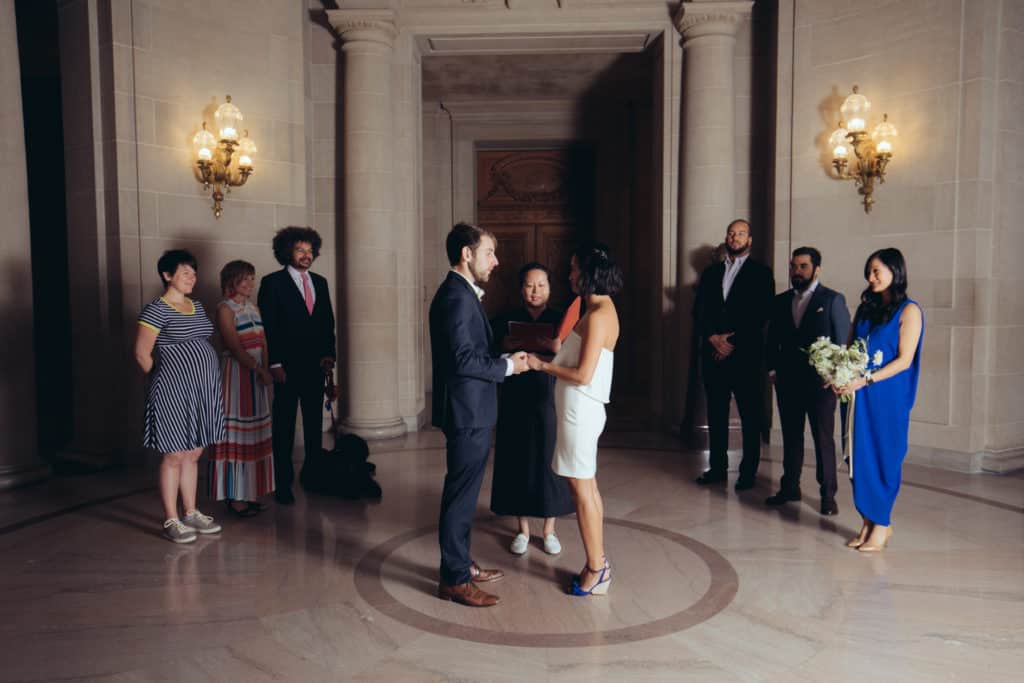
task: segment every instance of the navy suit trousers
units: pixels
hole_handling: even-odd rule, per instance
[[[439,541],[441,553],[440,577],[443,583],[450,585],[460,585],[470,581],[470,567],[472,563],[470,550],[472,522],[490,449],[493,427],[463,429],[447,428],[445,432],[447,439],[447,472],[444,480],[439,527]]]

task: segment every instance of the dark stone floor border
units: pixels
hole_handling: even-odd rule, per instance
[[[398,535],[370,550],[356,565],[354,579],[357,592],[374,608],[387,616],[407,625],[436,635],[487,644],[536,648],[556,648],[602,646],[635,642],[676,633],[706,621],[727,607],[737,595],[739,580],[736,571],[726,558],[710,547],[687,536],[646,524],[615,518],[605,518],[605,525],[622,527],[659,536],[694,553],[707,565],[710,575],[710,585],[703,595],[689,607],[666,617],[642,624],[603,631],[579,633],[549,632],[523,633],[491,630],[468,626],[439,619],[401,603],[387,591],[383,583],[382,574],[389,557],[399,548],[420,537],[437,532],[437,525],[418,528]],[[576,598],[566,596],[565,600],[580,599],[614,599],[614,597]],[[508,609],[507,603],[488,609]],[[528,610],[528,605],[518,606]]]

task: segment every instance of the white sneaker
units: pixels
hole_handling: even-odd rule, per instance
[[[510,546],[510,552],[516,555],[523,555],[528,551],[529,545],[529,536],[521,533],[515,537]]]
[[[544,551],[548,554],[553,555],[561,554],[562,548],[558,538],[553,534],[549,534],[544,537],[543,542]]]
[[[167,538],[173,542],[181,544],[195,542],[197,537],[196,533],[193,529],[182,523],[178,518],[166,520],[163,525],[164,533]]]
[[[221,526],[215,522],[213,517],[202,513],[198,509],[185,515],[181,520],[184,525],[192,529],[199,534],[211,534],[221,532]]]

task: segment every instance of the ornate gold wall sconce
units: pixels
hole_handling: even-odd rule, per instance
[[[223,201],[230,188],[244,185],[253,171],[253,158],[258,150],[254,142],[248,135],[247,129],[239,139],[239,127],[243,119],[241,112],[228,95],[225,102],[218,107],[214,115],[217,136],[207,130],[205,120],[201,129],[193,138],[194,159],[199,178],[205,190],[212,190],[213,210],[216,218],[221,217]],[[238,156],[234,154],[237,148]]]
[[[829,143],[832,153],[832,165],[835,170],[837,179],[854,180],[859,192],[863,197],[864,211],[870,213],[874,201],[873,196],[875,179],[880,184],[884,183],[886,168],[893,155],[894,139],[898,134],[897,129],[887,120],[887,114],[883,114],[883,120],[874,127],[869,135],[866,131],[868,113],[872,105],[859,91],[858,86],[854,84],[852,93],[845,100],[840,109],[843,120],[829,138]],[[856,166],[851,168],[849,159],[851,147],[856,157]]]

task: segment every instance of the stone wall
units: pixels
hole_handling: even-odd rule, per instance
[[[823,281],[845,294],[853,312],[863,288],[862,267],[868,254],[879,247],[898,246],[908,259],[910,295],[923,305],[926,320],[922,377],[911,425],[911,459],[959,469],[1000,469],[1024,443],[1024,416],[1016,399],[1024,389],[1024,365],[1019,361],[1024,310],[1017,292],[1021,274],[1017,265],[1024,243],[1020,222],[1022,169],[1020,111],[1024,60],[1022,4],[1011,0],[914,0],[858,6],[836,0],[796,1],[779,2],[775,252],[775,267],[780,290],[790,249],[805,243],[819,247],[824,254]],[[854,83],[873,102],[870,126],[886,111],[900,133],[885,184],[876,188],[873,212],[865,214],[853,184],[830,178],[830,153],[824,144],[839,119],[838,108]]]

